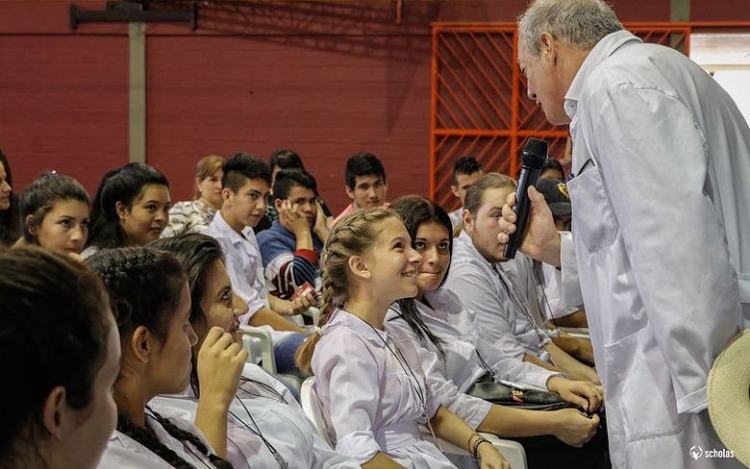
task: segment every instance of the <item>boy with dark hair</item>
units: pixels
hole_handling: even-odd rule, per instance
[[[317,292],[320,288],[319,256],[324,243],[330,233],[326,225],[326,218],[317,195],[317,186],[314,178],[303,169],[284,169],[277,173],[273,186],[273,203],[279,215],[268,230],[261,232],[258,237],[266,279],[272,286],[270,293],[283,299],[290,299],[299,288],[307,283]]]
[[[387,186],[385,170],[379,159],[374,154],[363,152],[354,155],[348,159],[345,171],[346,193],[352,201],[335,219],[334,223],[346,215],[360,209],[387,206],[386,199]]]
[[[458,210],[453,211],[448,214],[453,224],[454,230],[461,222],[463,209],[466,192],[472,184],[482,177],[483,173],[483,169],[480,163],[472,156],[465,156],[455,161],[452,177],[451,191],[461,202],[461,206]]]
[[[265,284],[260,250],[253,229],[266,212],[266,198],[269,192],[271,180],[270,170],[263,160],[241,152],[226,160],[223,166],[222,191],[222,206],[204,233],[218,240],[224,252],[226,265],[234,291],[248,304],[249,312],[240,318],[241,322],[253,326],[268,326],[273,329],[272,335],[278,373],[295,372],[293,357],[297,347],[305,339],[306,330],[285,319],[281,315],[295,315],[307,310],[314,300],[313,295],[303,296],[292,301],[283,300],[269,295]],[[277,331],[291,331],[297,334],[281,333]]]

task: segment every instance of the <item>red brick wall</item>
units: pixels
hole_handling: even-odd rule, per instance
[[[396,24],[397,2],[273,2],[232,4],[211,2],[201,10],[198,32],[191,32],[186,25],[164,24],[147,26],[147,161],[163,170],[172,181],[175,201],[189,197],[195,160],[207,153],[228,154],[241,149],[265,158],[275,148],[286,147],[298,150],[318,180],[324,197],[336,211],[347,203],[343,187],[343,163],[352,153],[368,149],[381,157],[389,174],[390,198],[407,193],[426,193],[429,143],[430,81],[430,24],[435,21],[512,21],[527,1],[457,0],[424,1],[404,0],[400,24]],[[103,171],[127,160],[128,54],[127,28],[123,25],[81,25],[75,33],[69,30],[68,4],[63,1],[0,1],[0,144],[11,158],[18,190],[43,170],[53,168],[77,177],[92,193]],[[668,21],[670,1],[614,0],[615,9],[624,21]],[[101,2],[78,2],[84,8],[101,8]],[[737,18],[735,5],[730,19]]]

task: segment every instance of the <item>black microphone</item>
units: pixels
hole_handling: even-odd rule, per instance
[[[536,184],[544,164],[547,157],[549,144],[545,140],[529,137],[525,145],[522,154],[522,168],[519,179],[516,195],[516,203],[513,208],[514,212],[517,214],[516,231],[509,236],[509,240],[505,247],[503,256],[508,259],[513,259],[522,240],[525,232],[530,208],[531,204],[528,195],[528,188]]]

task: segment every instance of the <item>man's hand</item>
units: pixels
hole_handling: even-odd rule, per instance
[[[317,203],[317,211],[315,221],[313,228],[313,232],[318,238],[321,242],[325,243],[327,239],[330,234],[330,230],[328,224],[328,220],[324,212],[320,203]]]
[[[530,257],[556,266],[560,265],[560,239],[550,210],[545,201],[544,197],[533,186],[527,191],[531,202],[531,209],[529,215],[528,227],[519,248],[521,252]],[[502,210],[502,218],[498,221],[501,231],[498,237],[498,243],[507,244],[509,240],[509,235],[517,230],[516,222],[517,216],[512,208],[516,202],[515,193],[510,193]]]

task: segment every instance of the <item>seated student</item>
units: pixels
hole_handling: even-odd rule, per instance
[[[461,207],[453,211],[448,214],[452,223],[454,231],[461,225],[461,221],[466,190],[483,175],[483,168],[473,156],[465,156],[455,161],[452,177],[451,192],[461,201]]]
[[[268,326],[271,330],[278,373],[294,373],[296,369],[293,362],[294,353],[308,331],[281,316],[299,314],[307,309],[316,301],[312,293],[292,300],[284,300],[269,295],[265,284],[260,250],[252,228],[266,212],[266,199],[270,185],[270,171],[262,160],[244,153],[239,153],[225,161],[223,168],[222,190],[223,204],[204,233],[218,240],[225,254],[227,268],[234,289],[249,307],[249,312],[241,317],[242,323],[254,326]]]
[[[223,373],[213,377],[213,397],[203,410],[205,418],[197,417],[195,422],[205,431],[205,437],[191,421],[163,417],[147,405],[156,395],[182,392],[188,386],[192,364],[191,348],[198,340],[188,319],[191,305],[188,285],[181,265],[171,254],[142,247],[103,250],[86,261],[99,274],[107,288],[119,329],[122,352],[119,374],[112,392],[118,410],[117,431],[111,438],[100,465],[105,468],[150,468],[165,467],[165,462],[174,467],[232,467],[218,455],[226,455],[226,428],[228,404],[222,397],[236,393],[242,364],[247,355],[243,350],[225,346],[232,341],[221,330],[214,332],[215,343],[204,343],[197,366],[201,370],[221,367]]]
[[[296,290],[306,282],[318,292],[320,288],[319,258],[323,245],[329,234],[324,213],[315,192],[316,183],[313,177],[303,170],[291,169],[278,172],[273,187],[273,202],[279,215],[270,228],[258,234],[257,238],[265,271],[266,282],[271,285],[270,293],[283,299],[291,299]]]
[[[398,340],[384,330],[384,320],[390,304],[398,299],[417,294],[416,275],[420,257],[411,247],[409,236],[397,215],[391,210],[379,208],[359,211],[340,220],[327,242],[323,257],[323,321],[328,323],[301,347],[297,357],[300,368],[313,371],[316,379],[313,387],[327,425],[329,437],[336,442],[337,450],[354,458],[365,468],[393,467],[432,468],[455,467],[433,444],[422,440],[418,424],[427,424],[435,435],[469,451],[483,468],[509,467],[501,455],[464,421],[446,408],[444,397],[433,394],[410,342]]]
[[[168,223],[170,202],[169,183],[163,174],[151,166],[139,163],[129,163],[124,166],[107,172],[103,177],[98,188],[93,203],[89,236],[81,256],[87,258],[102,249],[129,246],[140,246],[158,238]]]
[[[450,265],[452,249],[451,223],[445,211],[435,203],[419,196],[407,196],[395,200],[390,207],[400,215],[412,239],[412,247],[423,256],[417,277],[418,294],[416,298],[404,298],[392,304],[385,322],[386,332],[406,334],[418,350],[420,361],[428,376],[437,376],[432,381],[456,394],[463,393],[473,394],[477,384],[485,388],[490,382],[503,380],[534,386],[557,393],[565,400],[591,413],[601,404],[601,391],[588,381],[570,381],[565,376],[503,354],[479,336],[475,315],[463,307],[459,298],[448,290],[440,287],[444,281]],[[583,450],[574,449],[588,441],[596,432],[599,419],[595,414],[590,418],[575,409],[533,411],[486,405],[482,420],[475,426],[478,430],[516,439],[525,446],[529,468],[560,467],[598,467],[602,459],[606,459],[606,437],[601,437]],[[469,422],[468,409],[460,403],[449,407]],[[462,332],[453,324],[460,324],[468,332]],[[568,445],[563,444],[552,437],[543,435],[552,435]],[[485,392],[482,397],[491,397]]]
[[[225,158],[215,155],[209,155],[200,159],[196,165],[195,192],[194,199],[190,201],[184,201],[173,204],[169,211],[169,222],[160,237],[169,237],[188,232],[202,232],[212,219],[217,210],[221,207],[222,199],[221,195],[222,165]]]
[[[279,171],[286,169],[305,169],[301,157],[294,151],[287,149],[278,149],[271,154],[268,165],[271,171],[272,179],[272,186],[274,185],[276,176]],[[266,214],[254,228],[256,234],[271,227],[271,223],[278,219],[278,213],[274,205],[274,200],[272,192],[267,199],[267,210]],[[331,210],[322,199],[318,199],[321,205],[329,227],[333,221]],[[314,190],[317,196],[319,196],[318,191],[316,186]]]
[[[524,297],[508,275],[509,268],[504,266],[503,247],[496,239],[500,229],[497,221],[506,196],[515,190],[516,182],[506,176],[489,172],[467,190],[463,220],[464,230],[456,240],[455,249],[445,286],[463,300],[464,306],[476,312],[480,328],[480,336],[500,349],[503,353],[538,365],[554,371],[562,372],[575,379],[587,380],[599,385],[600,381],[595,371],[564,352],[552,342],[543,320],[532,309],[528,299]],[[519,264],[517,259],[511,267],[517,268]]]
[[[0,370],[6,382],[0,388],[0,465],[7,469],[46,468],[96,468],[116,422],[116,407],[110,391],[119,369],[120,341],[104,288],[96,275],[80,263],[35,247],[0,252]]]
[[[282,466],[303,469],[339,469],[360,467],[353,460],[332,450],[317,432],[287,388],[255,364],[246,363],[241,371],[239,391],[231,399],[227,432],[227,458],[236,469],[255,467],[272,468]],[[211,340],[211,330],[218,328],[230,334],[237,345],[241,344],[238,316],[247,311],[247,306],[233,291],[225,266],[221,249],[215,239],[199,234],[188,234],[156,241],[148,246],[173,253],[180,261],[187,274],[191,295],[190,321],[198,337],[198,342],[193,347],[193,363],[200,359],[200,344]],[[206,369],[193,366],[191,372],[191,388],[183,395],[155,397],[151,405],[163,415],[180,416],[189,420],[195,420],[200,402],[207,396],[204,388],[213,386],[214,374],[221,373],[222,369]]]
[[[88,194],[76,180],[70,177],[52,172],[41,175],[23,190],[20,196],[21,215],[23,222],[23,239],[15,245],[37,245],[56,252],[71,255],[77,258],[87,239],[88,235],[91,204]]]
[[[388,205],[386,201],[387,185],[385,169],[379,159],[371,153],[357,153],[347,160],[345,175],[346,192],[352,202],[333,220],[334,224],[343,217],[359,209],[380,207]]]

